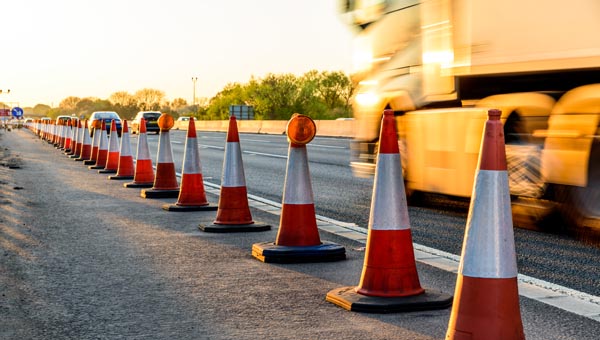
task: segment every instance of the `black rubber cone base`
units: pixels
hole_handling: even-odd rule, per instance
[[[98,169],[98,173],[102,174],[106,174],[115,173],[117,172],[117,170],[103,169],[99,170]]]
[[[85,165],[93,165],[97,162],[95,160],[91,160],[87,159],[89,160],[84,160],[83,163]]]
[[[346,259],[345,248],[337,244],[329,242],[323,242],[319,245],[313,246],[283,246],[277,245],[272,242],[266,242],[253,244],[252,249],[252,256],[265,263],[298,263],[321,262],[327,262],[343,260]]]
[[[450,307],[454,298],[450,295],[436,290],[426,289],[424,293],[418,295],[402,297],[377,297],[358,294],[355,290],[356,287],[343,287],[328,292],[326,296],[326,301],[330,302],[350,311],[373,313],[390,313],[420,311],[428,310],[443,309]]]
[[[187,206],[179,205],[175,204],[166,204],[162,206],[162,210],[163,209],[167,211],[178,211],[182,212],[191,211],[216,211],[219,207],[213,204],[210,204],[198,206],[199,205],[193,206]]]
[[[144,198],[178,198],[180,190],[178,189],[171,190],[167,190],[155,189],[152,188],[148,189],[142,189],[140,195]]]
[[[81,155],[70,155],[69,158],[77,160],[77,158],[81,157],[79,156]]]
[[[127,176],[116,175],[112,176],[108,176],[108,179],[111,180],[130,180],[134,178],[134,176]]]
[[[129,183],[124,183],[123,186],[127,188],[152,188],[153,186],[153,182],[151,183],[141,183],[131,182]]]
[[[95,165],[91,165],[93,166],[88,166],[88,169],[92,170],[103,169],[104,169],[105,166]]]
[[[199,229],[205,232],[214,233],[252,232],[256,232],[267,231],[271,229],[271,225],[269,225],[262,223],[257,223],[255,222],[250,224],[214,224],[206,225],[200,224]]]

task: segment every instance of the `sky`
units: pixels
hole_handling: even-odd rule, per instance
[[[114,92],[126,91],[132,94],[143,88],[152,88],[164,91],[168,100],[183,98],[191,103],[194,89],[192,77],[197,77],[196,98],[212,97],[226,85],[233,82],[245,83],[253,76],[260,78],[269,73],[291,73],[300,75],[310,70],[351,72],[352,31],[341,21],[337,13],[337,0],[47,0],[15,0],[1,2],[2,22],[0,65],[0,101],[23,107],[45,104],[55,107],[67,96],[107,98]]]

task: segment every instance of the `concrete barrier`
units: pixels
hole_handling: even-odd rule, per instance
[[[284,134],[288,121],[268,120],[237,120],[239,133],[279,134]],[[317,130],[317,136],[342,137],[347,137],[352,138],[354,135],[356,121],[352,120],[316,120]],[[228,128],[228,120],[215,120],[213,121],[199,120],[195,122],[196,130],[202,131],[221,132],[226,132]],[[185,127],[179,126],[180,129],[187,129],[187,121]]]
[[[353,120],[316,120],[315,122],[317,126],[317,135],[320,136],[351,137],[354,137],[355,121]]]
[[[238,126],[238,132],[241,133],[259,133],[262,127],[263,120],[237,120]]]
[[[259,132],[259,133],[270,134],[284,134],[288,121],[265,120],[264,120],[263,121],[262,126],[260,131]]]

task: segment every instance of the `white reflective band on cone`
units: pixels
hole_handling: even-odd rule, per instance
[[[168,131],[166,132],[161,131],[159,141],[158,151],[157,158],[157,163],[173,163],[173,157],[171,148],[170,135]]]
[[[201,174],[201,165],[199,157],[199,151],[197,142],[197,138],[189,138],[189,136],[186,140],[184,155],[183,173],[188,174]]]
[[[100,138],[99,147],[100,150],[108,150],[108,136],[106,130],[103,130]]]
[[[121,143],[120,154],[121,157],[126,156],[131,156],[131,147],[129,138],[129,134],[129,132],[122,133]]]
[[[459,269],[459,273],[465,276],[481,278],[512,278],[517,276],[516,259],[510,197],[508,191],[508,176],[507,171],[480,170],[477,174],[469,212]]]
[[[97,128],[94,132],[92,143],[92,146],[99,147],[100,141],[101,132],[99,134]]]
[[[138,138],[137,153],[136,158],[139,160],[146,160],[151,159],[150,156],[147,140],[147,136],[146,133],[141,133]]]
[[[110,134],[108,150],[114,152],[119,150],[119,139],[117,134],[116,131],[115,132]]]
[[[401,230],[410,229],[410,223],[408,215],[406,197],[403,181],[401,163],[399,154],[379,154],[377,163],[369,222],[369,228],[375,230]]]
[[[283,204],[314,204],[313,195],[309,172],[306,147],[289,147],[288,156],[288,160],[286,174],[284,191]]]
[[[227,187],[246,187],[245,176],[242,161],[240,144],[237,142],[226,142],[225,158],[226,156],[225,162],[226,166],[223,167],[222,179],[221,180],[221,185]]]

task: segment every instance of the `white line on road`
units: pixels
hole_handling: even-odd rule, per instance
[[[242,152],[248,154],[253,155],[257,155],[269,157],[279,158],[283,159],[287,159],[287,156],[272,154],[258,152],[250,151],[244,151]]]
[[[340,149],[344,149],[347,147],[339,146],[332,146],[326,145],[314,144],[310,144],[309,142],[308,146],[312,147],[329,148]]]

